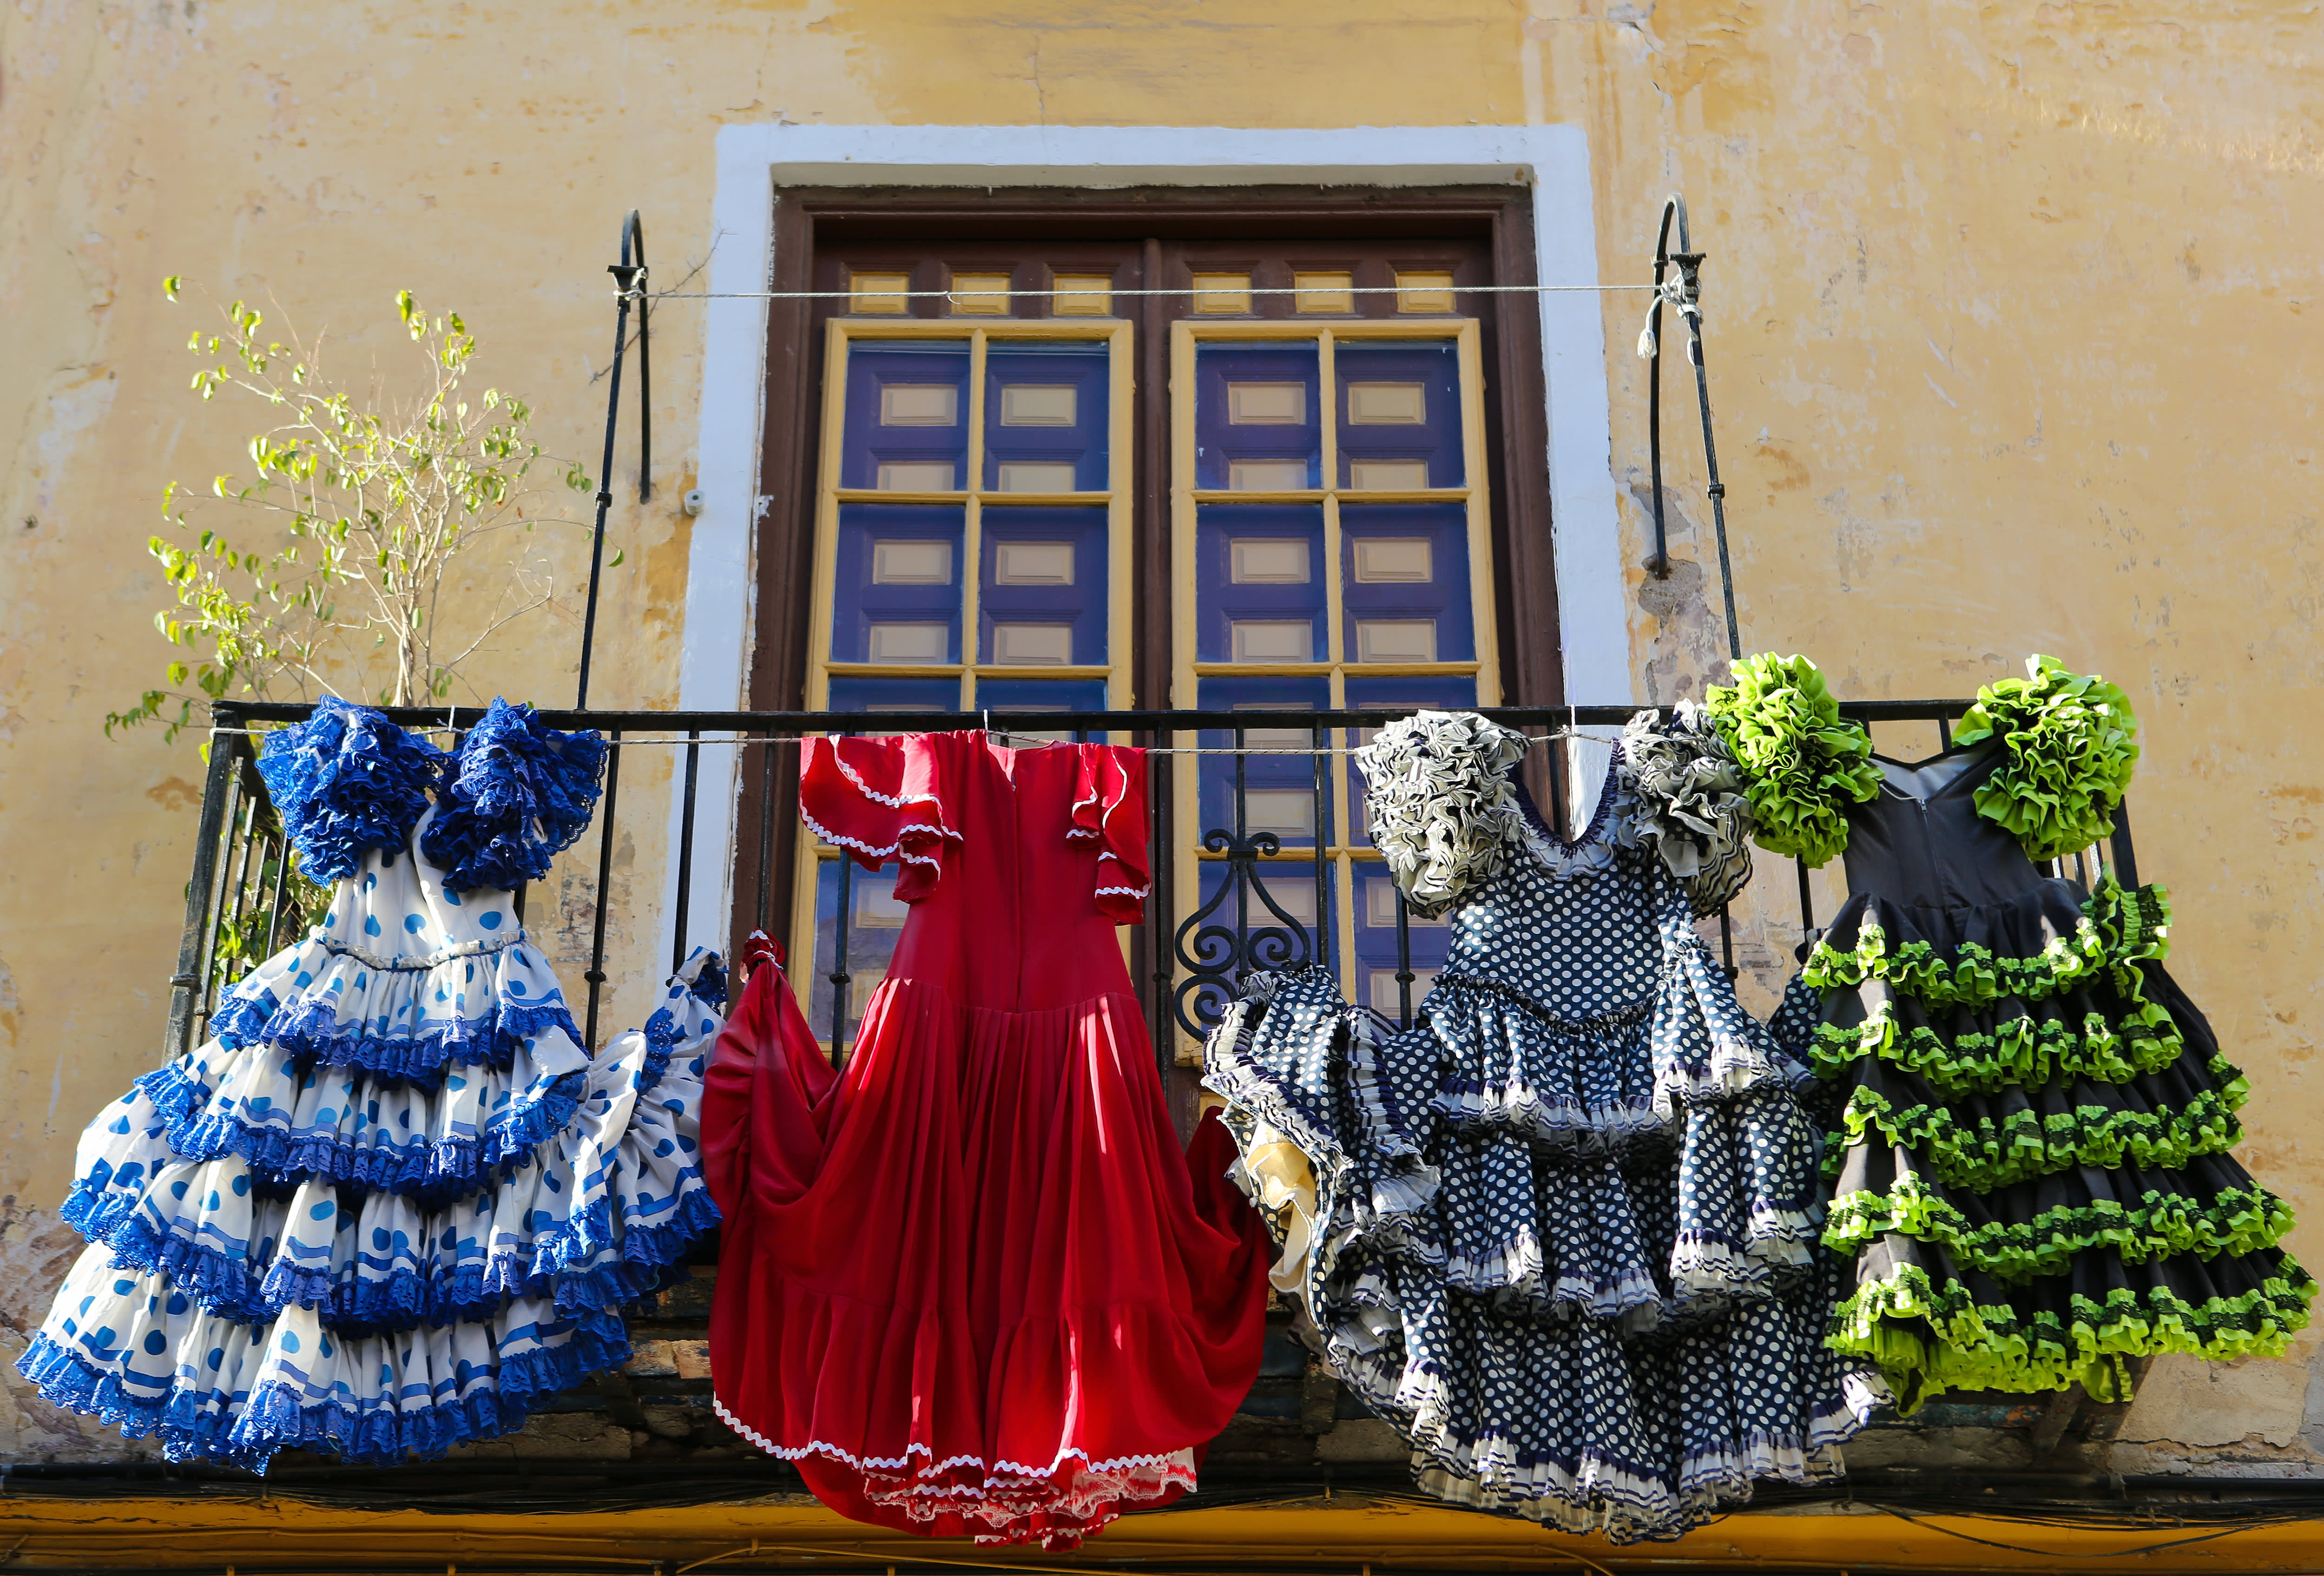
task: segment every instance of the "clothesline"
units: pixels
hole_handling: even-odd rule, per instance
[[[1368,746],[1244,746],[1199,747],[1143,746],[1144,754],[1176,756],[1350,756]],[[797,745],[809,737],[829,737],[834,735],[695,737],[680,735],[640,735],[608,737],[604,742],[609,749],[637,745]],[[1569,739],[1610,744],[1609,738],[1571,729],[1561,729],[1544,735],[1527,735],[1529,743],[1546,743]],[[213,726],[208,733],[212,736],[264,737],[276,730]],[[446,725],[411,730],[429,733],[456,733],[461,730]],[[1023,738],[1027,735],[995,730],[984,730],[994,738]],[[1040,743],[1016,748],[1044,748],[1065,741],[1044,740]],[[1215,733],[1218,729],[1182,730]]]
[[[956,303],[963,297],[978,301],[1008,299],[1140,298],[1146,297],[1331,295],[1341,296],[1432,293],[1604,293],[1659,290],[1669,298],[1674,281],[1659,286],[1653,283],[1333,286],[1204,286],[1143,288],[991,289],[788,290],[704,292],[648,292],[637,287],[615,292],[617,299],[654,301],[682,300],[948,300]]]

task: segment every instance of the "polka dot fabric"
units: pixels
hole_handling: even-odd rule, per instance
[[[1838,1475],[1840,1446],[1881,1398],[1877,1381],[1824,1348],[1833,1269],[1819,1247],[1821,1135],[1797,1101],[1810,1077],[1740,1007],[1696,933],[1685,888],[1647,849],[1582,858],[1610,816],[1572,843],[1532,819],[1508,822],[1506,847],[1487,875],[1436,871],[1466,894],[1452,913],[1449,959],[1409,1031],[1343,1001],[1329,972],[1314,969],[1256,980],[1207,1046],[1205,1082],[1227,1100],[1229,1129],[1296,1142],[1315,1176],[1314,1221],[1304,1262],[1277,1266],[1277,1284],[1297,1285],[1333,1371],[1411,1443],[1416,1481],[1443,1498],[1628,1541],[1678,1536],[1770,1476],[1803,1483]],[[1628,790],[1618,756],[1600,801],[1618,805]]]
[[[554,977],[526,943],[506,891],[446,891],[440,872],[407,844],[366,853],[313,934],[254,972],[213,1021],[214,1038],[136,1083],[85,1131],[65,1217],[91,1240],[18,1366],[48,1399],[160,1441],[170,1460],[219,1459],[261,1469],[276,1451],[293,1446],[376,1464],[429,1456],[520,1426],[535,1402],[628,1355],[622,1306],[662,1285],[691,1240],[718,1219],[699,1169],[698,1118],[706,1057],[722,1025],[724,969],[697,949],[648,1022],[593,1057],[580,1043]]]

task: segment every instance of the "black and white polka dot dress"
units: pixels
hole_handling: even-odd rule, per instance
[[[1285,1138],[1307,1162],[1300,1263],[1278,1266],[1277,1285],[1297,1288],[1337,1374],[1409,1440],[1418,1482],[1445,1498],[1628,1540],[1676,1536],[1768,1476],[1809,1482],[1838,1475],[1838,1450],[1881,1397],[1877,1384],[1824,1348],[1831,1287],[1817,1193],[1821,1137],[1794,1099],[1810,1076],[1744,1012],[1695,930],[1688,888],[1637,828],[1655,814],[1617,751],[1591,829],[1570,843],[1539,823],[1509,774],[1525,742],[1482,718],[1427,713],[1387,730],[1365,755],[1374,838],[1416,909],[1450,915],[1449,958],[1409,1029],[1343,1002],[1333,977],[1319,968],[1256,980],[1207,1047],[1206,1082],[1226,1099],[1253,1173],[1279,1167]]]

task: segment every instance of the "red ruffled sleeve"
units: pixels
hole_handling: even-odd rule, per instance
[[[1118,924],[1141,923],[1150,887],[1148,854],[1147,767],[1142,749],[1085,743],[1080,747],[1079,777],[1068,838],[1095,840],[1101,844],[1093,891],[1100,910]]]
[[[945,862],[946,847],[961,841],[945,796],[938,736],[909,735],[887,738],[813,738],[806,741],[800,788],[801,814],[808,825],[827,843],[847,848],[859,863],[874,871],[891,859],[901,862],[894,895],[901,901],[916,901],[934,888]]]

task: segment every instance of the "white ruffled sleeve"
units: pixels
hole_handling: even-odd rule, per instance
[[[1381,729],[1374,742],[1353,755],[1366,779],[1369,834],[1416,915],[1431,918],[1460,904],[1499,875],[1524,819],[1508,773],[1526,749],[1524,736],[1474,714],[1425,711]]]

